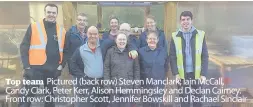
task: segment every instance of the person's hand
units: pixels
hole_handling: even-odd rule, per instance
[[[181,79],[178,73],[175,78],[176,78],[176,83],[179,85],[181,85]]]
[[[57,70],[56,69],[54,78],[59,78],[57,77],[61,76],[61,70]]]
[[[58,70],[62,70],[62,65],[59,65],[57,69]]]
[[[129,52],[129,57],[133,59],[137,58],[138,56],[138,52],[135,50],[133,50]]]
[[[61,76],[62,69],[62,65],[59,65],[56,71],[55,72],[55,76],[53,77],[58,78],[60,76]]]
[[[202,76],[200,77],[201,81],[206,81],[206,77],[204,76]]]
[[[25,68],[24,71],[23,77],[26,79],[31,79],[33,75],[33,72],[31,68],[29,67],[27,68]]]

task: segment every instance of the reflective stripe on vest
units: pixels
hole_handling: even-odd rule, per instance
[[[30,65],[42,65],[46,62],[47,58],[46,53],[47,35],[45,30],[43,21],[39,21],[41,22],[38,22],[31,24],[31,28],[32,30],[30,46],[29,53],[29,61]],[[56,24],[57,34],[59,49],[60,58],[59,65],[62,61],[63,56],[63,52],[65,37],[66,32],[65,29],[61,26],[60,28],[58,24]]]
[[[205,32],[200,30],[196,30],[199,32],[196,34],[195,49],[196,49],[195,54],[195,79],[196,79],[200,78],[201,70],[201,62],[202,46],[204,38]],[[176,37],[176,36],[178,32],[173,32],[172,35],[172,37],[174,41],[176,50],[177,64],[178,72],[181,79],[184,79],[185,78],[184,71],[184,67],[182,45],[182,38],[180,37]]]

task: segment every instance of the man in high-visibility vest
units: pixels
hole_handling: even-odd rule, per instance
[[[66,32],[64,28],[57,23],[56,20],[58,12],[58,7],[54,4],[47,4],[44,9],[45,15],[44,19],[34,23],[30,24],[27,30],[22,42],[20,46],[20,50],[21,58],[23,64],[24,70],[24,74],[23,76],[25,80],[33,80],[40,81],[41,84],[27,85],[29,84],[22,84],[22,88],[26,89],[29,93],[21,93],[20,96],[26,99],[18,104],[19,107],[30,107],[31,102],[28,97],[34,97],[37,92],[36,87],[39,87],[39,85],[44,85],[44,89],[48,91],[43,91],[46,96],[43,102],[45,102],[44,107],[55,107],[54,102],[50,98],[54,96],[53,89],[57,85],[49,81],[57,79],[61,74],[62,68],[64,68],[66,61],[66,57],[68,48],[65,42],[65,36]]]
[[[192,89],[196,89],[201,88],[201,84],[199,84],[199,81],[206,80],[206,75],[208,68],[208,52],[205,39],[205,32],[197,29],[193,26],[192,25],[192,20],[193,14],[189,11],[185,11],[181,13],[180,17],[180,21],[181,27],[177,32],[173,32],[172,34],[172,38],[170,46],[170,62],[172,73],[176,76],[176,80],[180,82],[179,83],[178,88],[183,88],[184,92],[184,93],[179,95],[179,96],[184,98],[188,97],[188,102],[185,102],[181,101],[181,107],[191,107],[189,103],[195,100],[191,100],[192,96],[195,96],[195,98],[199,98],[203,95],[196,93],[189,94],[191,88]],[[202,107],[202,104],[198,102],[193,102],[193,107]],[[187,80],[196,81],[196,84],[186,84]]]

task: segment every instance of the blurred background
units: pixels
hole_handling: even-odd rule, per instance
[[[117,6],[117,2],[110,2],[110,5],[103,5],[103,3],[97,2],[81,2],[50,2],[58,5],[59,10],[57,22],[65,26],[66,29],[75,24],[76,13],[85,12],[88,16],[89,25],[97,25],[98,23],[102,24],[100,31],[101,33],[109,29],[109,17],[113,15],[119,18],[121,24],[122,23],[126,22],[131,24],[132,28],[136,27],[143,28],[145,23],[144,17],[150,14],[155,16],[158,28],[164,30],[168,41],[170,41],[171,33],[180,27],[179,22],[179,16],[182,11],[189,10],[193,13],[193,23],[195,27],[206,32],[206,38],[208,45],[210,58],[208,78],[214,77],[217,78],[222,77],[227,83],[227,87],[234,87],[243,88],[248,90],[252,89],[253,63],[253,24],[252,20],[253,16],[253,2],[249,1],[234,1],[236,2],[228,1],[220,2],[216,1],[186,2],[144,2],[143,5],[135,5],[129,6],[128,2],[124,5]],[[5,78],[22,79],[22,65],[19,54],[19,46],[25,34],[27,28],[30,23],[44,18],[44,7],[48,2],[0,2],[0,80],[1,78],[0,84],[2,88],[6,87]],[[66,70],[61,78],[71,78],[68,74],[67,69]]]

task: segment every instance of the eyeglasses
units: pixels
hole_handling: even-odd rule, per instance
[[[51,13],[55,15],[57,13],[55,12],[47,11],[47,14],[51,14]]]
[[[159,40],[156,38],[146,38],[151,41],[151,40],[154,41]]]

